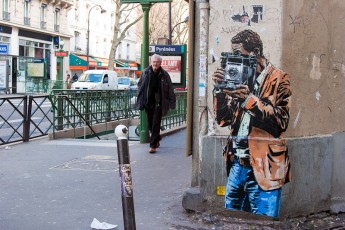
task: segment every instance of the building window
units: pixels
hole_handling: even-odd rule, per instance
[[[75,46],[75,50],[81,51],[81,48],[79,43],[80,39],[80,32],[76,31],[74,31]]]
[[[78,22],[79,20],[79,12],[77,8],[75,8],[75,21]]]
[[[30,8],[29,10],[30,6],[30,1],[26,0],[24,2],[24,25],[30,25],[30,19],[29,14],[30,16],[29,12]]]
[[[54,28],[55,32],[59,32],[60,16],[60,9],[56,8],[54,14]]]
[[[120,59],[121,58],[121,54],[122,42],[120,42],[117,49],[118,58]]]
[[[50,50],[51,46],[51,45],[38,42],[34,41],[20,39],[19,42],[19,56],[30,57],[38,58],[43,59],[41,58],[46,58],[45,55],[46,52],[43,51],[48,50]]]
[[[111,13],[111,17],[110,21],[111,23],[110,30],[113,31],[114,29],[114,20],[115,22],[114,16],[115,18],[114,13]]]
[[[131,59],[130,58],[130,44],[127,44],[126,57],[127,60]]]
[[[3,20],[9,21],[10,19],[9,4],[9,0],[3,0],[3,13],[2,11],[3,15]]]
[[[46,4],[42,4],[40,10],[40,25],[41,29],[46,29],[46,20],[45,22],[46,16],[46,10],[47,6]]]

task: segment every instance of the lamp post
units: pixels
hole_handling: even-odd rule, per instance
[[[88,22],[87,37],[87,69],[89,69],[89,51],[90,35],[90,28],[89,30],[90,24],[90,13],[92,9],[96,7],[100,7],[101,9],[101,14],[106,12],[107,11],[103,9],[101,5],[96,5],[94,6],[89,9],[88,16]]]
[[[58,58],[60,59],[60,65],[58,77],[59,87],[59,89],[63,89],[63,56],[59,56]],[[60,51],[64,51],[64,42],[62,38],[60,38],[59,45],[59,49]]]
[[[175,28],[179,25],[183,23],[187,23],[189,19],[189,16],[185,16],[187,17],[182,21],[176,24],[169,32],[169,43],[171,46],[172,42],[172,34]]]

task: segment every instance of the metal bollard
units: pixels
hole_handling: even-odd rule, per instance
[[[123,125],[118,125],[115,129],[115,134],[117,137],[118,160],[119,164],[119,174],[121,182],[122,202],[123,214],[124,224],[125,230],[136,230],[135,218],[134,205],[133,197],[132,180],[131,173],[130,158],[128,148],[128,142],[127,138],[128,132],[128,128]]]

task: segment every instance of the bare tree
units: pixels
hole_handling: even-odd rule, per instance
[[[156,3],[151,6],[149,17],[149,44],[157,44],[158,38],[168,38],[169,31],[169,27],[168,23],[169,19],[169,10],[168,3]],[[188,36],[188,28],[186,23],[179,23],[185,20],[188,15],[188,3],[183,0],[173,0],[171,5],[172,17],[172,28],[175,28],[172,32],[172,44],[186,44]],[[142,39],[143,35],[142,29],[143,27],[143,22],[142,20],[138,23],[139,27],[137,34],[138,38]]]
[[[108,68],[109,70],[113,70],[114,68],[115,54],[118,46],[121,41],[126,37],[126,33],[129,28],[137,23],[143,16],[142,12],[138,17],[133,19],[133,18],[129,16],[141,5],[137,4],[121,4],[121,0],[112,0],[115,4],[116,9],[115,10],[115,16],[114,31],[113,36],[112,43],[109,56]]]
[[[172,32],[171,30],[172,38],[172,43],[170,44],[185,44],[187,43],[188,35],[188,23],[187,25],[188,19],[188,2],[187,4],[185,0],[175,0],[172,5]]]

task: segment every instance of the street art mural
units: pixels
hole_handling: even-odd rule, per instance
[[[227,179],[225,199],[225,208],[233,210],[241,210],[273,217],[278,217],[282,195],[282,186],[291,180],[287,143],[284,137],[284,133],[288,127],[290,115],[291,96],[289,75],[277,68],[264,56],[263,43],[258,33],[248,29],[238,32],[231,40],[231,50],[225,50],[221,54],[220,65],[212,75],[212,79],[214,83],[213,96],[214,117],[218,125],[229,129],[230,133],[226,145],[223,150],[223,154],[226,161],[228,178]]]

